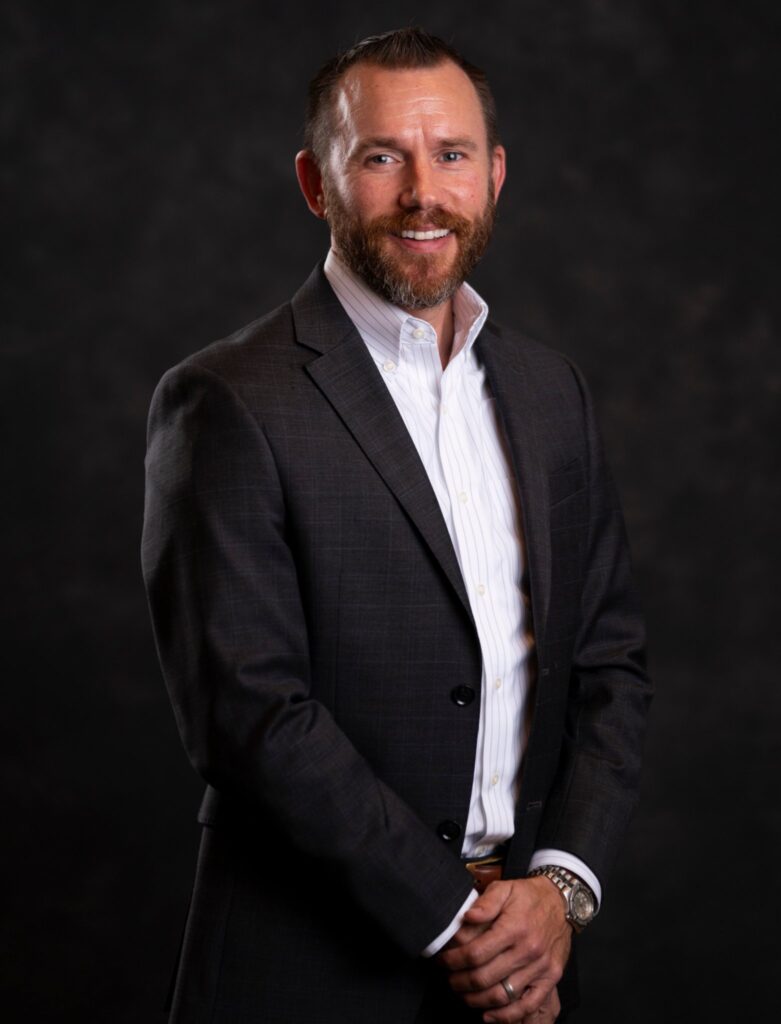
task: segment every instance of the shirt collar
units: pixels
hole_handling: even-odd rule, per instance
[[[380,361],[391,359],[398,363],[402,358],[402,343],[436,343],[436,332],[426,321],[407,313],[389,302],[375,292],[336,255],[332,248],[325,259],[324,272],[335,294],[371,352]],[[488,315],[488,307],[479,294],[464,282],[454,294],[455,336],[451,361],[462,352],[469,353]]]

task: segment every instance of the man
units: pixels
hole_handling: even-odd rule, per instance
[[[290,303],[173,369],[160,384],[151,410],[143,562],[161,660],[186,750],[208,786],[199,818],[205,829],[173,998],[172,1020],[184,1022],[324,1022],[551,1021],[570,987],[565,972],[573,933],[591,921],[634,800],[649,687],[643,669],[643,631],[632,599],[621,517],[599,445],[588,393],[578,373],[563,357],[486,322],[487,306],[463,281],[486,248],[506,168],[485,76],[439,40],[412,28],[367,40],[324,67],[311,85],[306,147],[296,158],[298,181],[311,211],[331,226],[331,252]]]

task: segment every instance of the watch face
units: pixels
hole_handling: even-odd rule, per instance
[[[580,924],[588,924],[594,915],[594,900],[589,890],[582,885],[576,885],[573,890],[570,901],[571,911],[576,922]]]

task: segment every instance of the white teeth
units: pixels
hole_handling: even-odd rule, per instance
[[[420,231],[410,231],[406,230],[401,232],[401,237],[417,240],[431,240],[444,237],[450,233],[448,229],[436,229],[438,230]]]

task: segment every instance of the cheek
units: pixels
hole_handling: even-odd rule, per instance
[[[467,209],[482,210],[488,198],[488,182],[478,175],[463,178],[453,183],[450,192],[454,200]]]
[[[374,178],[368,179],[347,181],[340,192],[345,206],[350,212],[361,220],[366,220],[387,212],[393,198],[393,192],[384,181]]]

